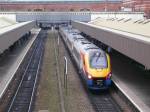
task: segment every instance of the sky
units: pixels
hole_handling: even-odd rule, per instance
[[[36,1],[106,1],[104,0],[0,0],[1,1],[33,1],[31,2]],[[107,0],[110,1],[121,1],[119,0]]]

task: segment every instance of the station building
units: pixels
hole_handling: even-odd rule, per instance
[[[122,3],[122,0],[94,0],[88,1],[90,0],[73,1],[54,1],[56,0],[49,2],[0,2],[0,10],[3,11],[34,11],[54,11],[58,12],[75,11],[120,11]]]
[[[148,18],[150,18],[150,0],[123,0],[123,7],[127,8],[131,8],[132,11],[141,11],[145,12],[145,16]]]

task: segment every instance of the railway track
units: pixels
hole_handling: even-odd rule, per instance
[[[41,31],[38,36],[34,43],[32,53],[30,57],[29,61],[26,67],[25,66],[25,71],[20,82],[15,94],[10,103],[8,108],[7,112],[31,112],[32,108],[31,109],[33,100],[36,88],[37,80],[38,80],[38,76],[42,60],[42,58],[44,50],[44,38],[46,37],[47,33],[46,31]]]
[[[94,93],[96,94],[92,93],[90,92],[92,91],[88,91],[88,95],[93,106],[95,110],[95,112],[122,112],[121,108],[119,106],[114,100],[114,98],[113,100],[110,94],[109,91],[101,91],[100,94]]]

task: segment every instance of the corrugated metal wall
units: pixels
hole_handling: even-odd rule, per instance
[[[16,20],[19,21],[26,21],[37,20],[39,22],[54,23],[69,22],[70,20],[75,21],[75,20],[78,21],[82,21],[86,22],[96,19],[97,17],[108,18],[124,18],[143,19],[143,17],[144,13],[140,12],[0,12],[0,16],[8,16],[6,17],[10,16],[8,15],[16,17]]]
[[[56,23],[69,22],[70,20],[75,21],[81,21],[88,22],[92,20],[98,18],[96,17],[109,18],[124,18],[143,19],[143,17],[144,13],[140,12],[135,12],[137,13],[131,12],[15,12],[17,21],[24,21],[37,20],[39,22]]]
[[[73,27],[74,27],[85,33],[98,40],[113,48],[127,56],[140,63],[147,67],[149,70],[150,68],[150,43],[137,40],[136,40],[131,37],[126,36],[123,34],[119,34],[113,33],[113,32],[98,28],[99,27],[90,26],[86,23],[76,22],[72,22]]]
[[[43,12],[39,13],[41,12],[37,13],[35,12],[33,13],[17,13],[16,15],[17,21],[24,21],[37,20],[38,22],[51,23],[56,23],[69,22],[71,20],[83,21],[87,22],[91,20],[91,14],[89,13],[85,13],[79,12],[81,13],[77,12],[79,13],[72,12],[74,13],[68,12],[63,12],[65,13],[61,12]]]

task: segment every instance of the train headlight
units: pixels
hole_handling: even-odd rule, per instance
[[[111,71],[107,76],[106,79],[110,79],[112,75]]]
[[[88,79],[92,79],[92,77],[89,73],[88,75]]]
[[[88,79],[92,79],[92,75],[90,73],[86,72]]]

